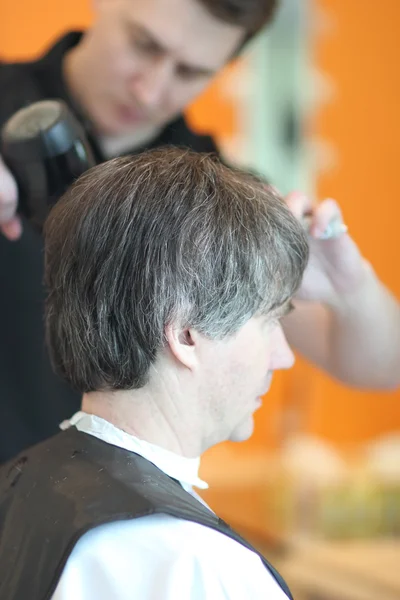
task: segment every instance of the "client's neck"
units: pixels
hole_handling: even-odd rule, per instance
[[[180,403],[178,396],[165,393],[162,397],[150,389],[142,388],[138,390],[127,390],[91,392],[84,395],[82,401],[82,411],[95,415],[109,422],[121,430],[138,438],[187,458],[197,457],[203,452],[201,430],[201,424],[192,411],[182,409],[182,404],[189,405],[186,397],[186,403]]]

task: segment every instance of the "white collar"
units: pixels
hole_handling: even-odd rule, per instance
[[[149,443],[123,431],[104,419],[103,418],[80,411],[73,415],[71,419],[64,421],[60,424],[60,429],[65,430],[74,425],[78,430],[94,436],[108,443],[136,453],[142,456],[154,464],[167,475],[179,481],[185,489],[189,486],[194,486],[200,489],[208,489],[208,484],[199,478],[198,474],[200,463],[200,458],[195,458],[191,459],[175,454],[160,447]]]

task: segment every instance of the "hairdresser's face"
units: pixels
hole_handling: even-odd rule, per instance
[[[82,46],[86,78],[83,98],[85,107],[97,128],[104,133],[117,134],[165,124],[178,114],[205,88],[212,78],[229,60],[244,38],[244,29],[221,22],[209,13],[199,0],[96,0],[96,19],[92,29],[86,35]]]

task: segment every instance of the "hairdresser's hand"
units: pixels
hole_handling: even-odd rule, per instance
[[[310,260],[304,275],[303,281],[297,295],[298,299],[325,303],[332,306],[338,305],[343,297],[361,289],[365,280],[369,267],[363,258],[357,246],[348,233],[338,204],[332,199],[325,200],[316,205],[302,193],[292,192],[286,199],[286,203],[296,217],[304,223],[304,218],[308,213],[308,224],[310,244]]]
[[[21,236],[22,230],[21,222],[18,216],[16,215],[18,194],[16,182],[12,175],[0,157],[0,231],[9,240],[16,240]]]

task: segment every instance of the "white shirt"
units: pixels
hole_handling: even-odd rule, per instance
[[[83,535],[74,548],[67,562],[52,600],[238,600],[250,599],[287,600],[286,596],[256,554],[230,538],[207,527],[167,515],[157,514],[131,520],[101,525]],[[139,454],[149,460],[168,475],[178,480],[187,491],[202,502],[192,487],[206,488],[207,484],[198,478],[200,459],[187,459],[141,440],[118,429],[111,424],[98,417],[80,412],[61,424],[62,430],[74,424],[78,429],[104,441]]]

